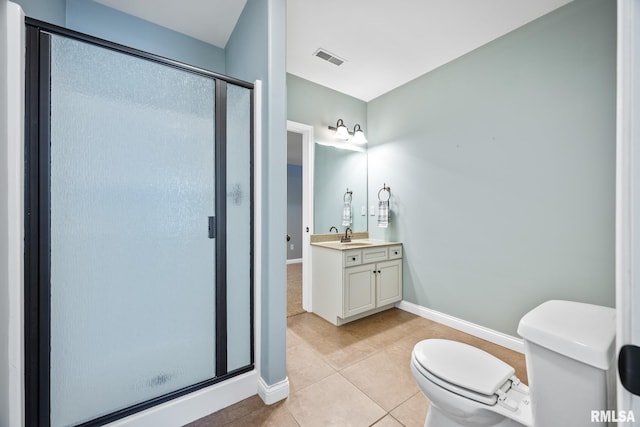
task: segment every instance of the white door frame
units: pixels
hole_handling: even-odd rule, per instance
[[[303,309],[312,313],[312,294],[311,285],[312,277],[311,273],[312,269],[310,247],[310,236],[314,233],[313,224],[313,180],[314,150],[314,130],[313,126],[287,120],[287,131],[297,133],[302,135],[303,155],[303,189],[302,238],[303,278],[303,296],[302,301]]]
[[[640,186],[637,181],[640,177],[640,86],[638,84],[638,73],[640,73],[640,0],[618,0],[617,23],[617,148],[616,171],[616,307],[617,311],[616,356],[624,344],[640,345],[640,308],[634,311],[633,307],[640,307],[640,212]],[[617,389],[618,410],[627,412],[633,410],[635,417],[640,417],[640,397],[632,395],[622,386],[618,376]]]
[[[25,361],[24,346],[24,195],[24,123],[25,101],[25,39],[24,14],[20,6],[15,3],[4,1],[5,13],[1,14],[0,32],[3,43],[6,39],[7,44],[0,61],[7,71],[2,73],[7,85],[5,99],[0,99],[0,114],[6,114],[7,127],[0,130],[0,145],[6,147],[0,155],[0,170],[4,175],[0,180],[5,182],[6,194],[2,190],[0,206],[6,209],[4,224],[0,224],[0,235],[6,236],[6,241],[0,241],[0,251],[6,258],[0,262],[6,268],[0,281],[0,287],[6,288],[1,292],[7,296],[7,301],[2,304],[3,309],[8,308],[8,312],[0,321],[0,328],[7,330],[6,343],[0,341],[0,345],[7,354],[9,366],[1,368],[5,371],[0,373],[0,393],[8,397],[8,401],[0,403],[0,425],[21,426],[24,422]]]

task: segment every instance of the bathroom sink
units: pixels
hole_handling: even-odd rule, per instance
[[[341,242],[338,240],[312,243],[312,245],[315,245],[331,249],[339,250],[343,250],[374,247],[383,245],[388,246],[394,242],[385,242],[366,239],[357,239],[350,242]]]
[[[372,245],[372,243],[364,242],[346,242],[344,243],[340,243],[344,246],[368,246]]]

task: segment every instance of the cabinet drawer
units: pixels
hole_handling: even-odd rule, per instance
[[[387,260],[388,258],[388,247],[382,247],[380,248],[371,248],[362,250],[362,263],[370,263]]]
[[[387,258],[391,259],[389,260],[402,258],[402,247],[403,246],[399,245],[397,246],[393,246],[389,247],[389,257]]]
[[[362,264],[362,252],[359,250],[355,250],[357,251],[352,251],[344,252],[344,266],[347,267],[356,266]]]

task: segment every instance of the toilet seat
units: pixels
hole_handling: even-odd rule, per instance
[[[440,339],[427,339],[416,344],[412,352],[411,361],[411,370],[419,386],[431,403],[431,408],[425,424],[431,426],[453,426],[486,425],[506,427],[521,426],[532,427],[532,406],[528,387],[520,382],[511,366],[480,349],[455,341]]]
[[[448,382],[434,375],[420,364],[414,356],[413,359],[414,365],[421,374],[430,381],[447,390],[467,398],[483,404],[491,406],[496,404],[498,398],[497,395],[486,395],[469,390]]]
[[[455,341],[440,339],[430,339],[419,342],[415,347],[412,356],[412,361],[417,370],[430,381],[447,390],[480,403],[493,406],[500,400],[506,404],[504,394],[510,389],[513,380],[517,381],[514,368],[486,352],[472,346]]]

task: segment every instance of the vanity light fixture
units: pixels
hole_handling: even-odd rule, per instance
[[[345,140],[349,139],[350,135],[350,134],[347,128],[344,124],[342,119],[338,119],[335,130],[335,138]]]
[[[335,131],[334,137],[338,139],[344,140],[348,140],[353,143],[360,144],[364,144],[368,142],[364,135],[360,125],[356,124],[354,128],[354,132],[350,132],[344,123],[342,119],[338,119],[336,126],[328,126],[329,129]],[[348,139],[353,136],[350,140]]]
[[[364,133],[361,128],[360,124],[356,124],[354,128],[354,135],[352,139],[350,141],[357,144],[364,144],[368,143],[368,141],[365,137]]]

